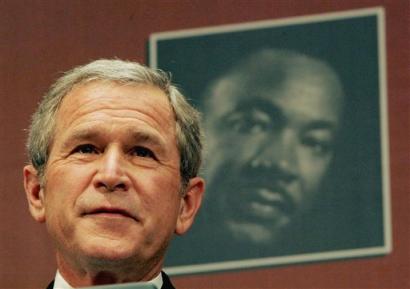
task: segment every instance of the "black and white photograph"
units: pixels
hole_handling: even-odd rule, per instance
[[[204,162],[201,174],[206,179],[206,191],[203,206],[189,236],[175,239],[167,258],[167,272],[176,275],[349,258],[383,255],[391,251],[391,230],[390,225],[385,58],[384,18],[382,9],[365,10],[324,14],[178,31],[161,32],[150,35],[150,66],[168,71],[190,100],[202,113],[203,124],[206,137]]]

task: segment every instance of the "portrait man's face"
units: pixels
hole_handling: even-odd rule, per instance
[[[184,233],[190,226],[200,201],[200,197],[193,201],[181,194],[180,158],[176,142],[175,119],[167,97],[160,89],[146,85],[121,85],[99,81],[75,87],[64,99],[57,116],[57,124],[45,173],[45,185],[41,188],[35,188],[35,174],[29,166],[25,169],[26,184],[29,194],[30,208],[33,215],[38,221],[45,221],[49,232],[53,237],[59,254],[64,255],[64,261],[77,262],[84,260],[106,261],[127,260],[128,264],[161,258],[172,235]],[[202,182],[191,178],[187,191],[201,187]]]
[[[206,128],[209,143],[206,175],[208,179],[209,198],[208,202],[229,233],[238,240],[257,243],[269,243],[276,239],[281,231],[297,216],[308,208],[317,195],[322,180],[332,159],[335,134],[340,122],[341,98],[341,87],[334,74],[320,65],[308,63],[282,68],[267,68],[260,71],[244,70],[231,74],[217,82],[212,91],[205,114]]]

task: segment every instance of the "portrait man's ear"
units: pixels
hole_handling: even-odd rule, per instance
[[[38,175],[37,171],[32,165],[28,165],[23,168],[24,180],[24,186],[29,207],[30,212],[34,219],[38,222],[44,222],[45,220],[44,192],[42,187],[40,183],[40,179]]]
[[[203,179],[199,177],[195,177],[190,180],[186,189],[185,195],[182,197],[181,202],[180,210],[176,226],[175,233],[181,235],[188,231],[191,226],[198,211],[201,205],[205,188],[205,183]]]

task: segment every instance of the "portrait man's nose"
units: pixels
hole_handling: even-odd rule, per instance
[[[130,181],[125,171],[126,169],[126,165],[121,151],[117,148],[110,148],[103,152],[101,156],[99,161],[96,165],[97,172],[94,179],[94,185],[97,190],[104,192],[124,191],[128,190],[130,185]]]
[[[264,140],[260,142],[257,153],[250,161],[251,166],[253,169],[270,171],[272,178],[277,178],[285,182],[289,182],[295,179],[297,175],[298,163],[298,159],[296,149],[296,139],[291,131],[282,128],[280,131],[268,134],[266,136]]]
[[[201,204],[205,181],[197,175],[200,167],[202,143],[198,112],[186,102],[183,95],[171,84],[168,75],[133,62],[102,59],[74,68],[62,76],[47,92],[34,115],[29,137],[30,164],[23,168],[26,193],[31,212],[36,221],[47,224],[47,229],[56,244],[56,258],[58,270],[54,281],[50,283],[49,288],[73,288],[104,284],[148,281],[160,288],[174,288],[165,273],[161,272],[166,249],[174,235],[182,235],[189,230]],[[184,194],[181,193],[181,180],[184,180]],[[182,127],[180,134],[176,133],[177,127]],[[182,162],[186,170],[179,170]],[[42,183],[43,172],[47,182]],[[184,144],[177,147],[183,138]],[[63,282],[71,285],[60,286]]]

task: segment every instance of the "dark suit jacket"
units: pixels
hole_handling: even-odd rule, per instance
[[[165,272],[161,272],[162,274],[163,284],[161,288],[162,289],[175,289],[175,288],[171,282],[168,276]],[[53,289],[54,283],[54,279],[48,286],[46,289]]]

